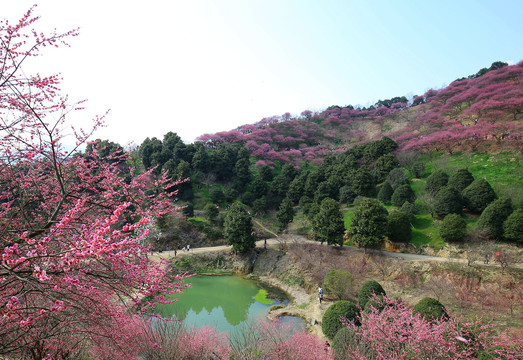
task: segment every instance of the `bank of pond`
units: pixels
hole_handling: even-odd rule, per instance
[[[230,334],[240,331],[260,319],[265,318],[273,305],[285,305],[290,301],[285,293],[274,288],[268,287],[253,280],[236,275],[224,275],[216,276],[201,275],[188,278],[184,282],[192,285],[184,289],[182,294],[175,294],[172,298],[178,298],[178,301],[170,304],[157,306],[157,310],[163,317],[181,320],[188,327],[200,328],[206,326],[214,327],[218,332],[226,332]],[[294,329],[299,330],[304,328],[304,320],[298,317],[289,316],[280,318],[279,321],[287,323]]]

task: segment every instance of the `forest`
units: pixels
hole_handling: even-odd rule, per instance
[[[521,162],[523,118],[523,62],[513,65],[497,62],[444,88],[407,99],[404,95],[379,101],[370,107],[332,106],[318,113],[304,110],[301,114],[274,116],[228,131],[201,135],[193,144],[185,144],[175,132],[168,132],[162,139],[148,138],[130,150],[108,139],[91,139],[97,128],[104,125],[105,115],[95,118],[91,129],[77,130],[70,121],[84,104],[71,102],[60,91],[60,76],[27,75],[21,68],[46,46],[64,47],[79,31],[74,30],[61,34],[30,31],[37,19],[32,8],[17,24],[0,23],[0,129],[2,133],[0,144],[0,250],[0,357],[10,359],[112,359],[116,358],[251,359],[260,358],[301,359],[312,354],[317,358],[389,359],[394,358],[445,358],[518,359],[522,352],[522,317],[521,248],[523,241],[523,182]],[[325,313],[321,323],[324,334],[333,344],[333,352],[325,351],[319,339],[307,333],[291,334],[274,324],[260,324],[261,344],[272,344],[253,351],[232,349],[223,335],[209,328],[190,333],[153,314],[155,305],[173,302],[168,296],[182,292],[187,273],[174,273],[168,262],[154,262],[147,254],[189,245],[193,248],[229,244],[234,255],[254,252],[256,240],[270,237],[266,230],[279,234],[292,234],[316,241],[330,251],[345,247],[364,248],[363,260],[371,248],[430,255],[456,247],[471,266],[481,262],[495,264],[501,271],[503,282],[485,281],[478,272],[469,277],[449,271],[439,275],[460,278],[459,306],[481,302],[482,309],[499,302],[513,319],[502,327],[479,318],[453,316],[436,298],[426,298],[411,307],[400,298],[388,297],[377,281],[365,282],[357,292],[357,304],[351,301],[333,284],[340,280],[348,287],[356,273],[330,272],[320,279],[328,295],[339,298]],[[76,148],[64,147],[64,137],[74,133]],[[394,281],[411,286],[412,278],[399,278]],[[296,258],[305,247],[291,250]],[[184,347],[185,354],[168,352]],[[281,334],[271,342],[271,334]]]

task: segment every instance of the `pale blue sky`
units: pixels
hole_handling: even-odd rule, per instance
[[[175,131],[187,142],[192,142],[198,135],[232,129],[242,124],[253,123],[264,117],[289,112],[297,114],[306,109],[320,110],[330,105],[368,105],[380,99],[421,94],[431,88],[441,88],[457,78],[469,75],[497,60],[513,63],[523,60],[523,0],[390,1],[278,0],[151,0],[147,1],[95,0],[41,0],[36,11],[41,17],[39,28],[55,27],[63,31],[79,25],[82,34],[71,42],[71,48],[46,53],[26,69],[62,73],[64,77],[63,89],[75,99],[89,98],[89,109],[84,116],[111,110],[107,127],[95,135],[125,144],[131,141],[141,143],[145,137],[161,137],[168,131]],[[37,0],[2,1],[0,5],[0,16],[14,20]]]

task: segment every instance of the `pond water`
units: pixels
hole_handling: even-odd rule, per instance
[[[179,301],[171,304],[158,306],[157,309],[163,317],[177,318],[184,321],[186,326],[199,328],[207,325],[214,327],[220,332],[227,332],[232,333],[261,318],[265,318],[272,305],[286,303],[283,299],[275,300],[271,299],[271,292],[267,297],[275,302],[271,305],[265,305],[254,299],[260,288],[255,282],[235,275],[225,276],[198,276],[189,278],[185,281],[192,284],[192,288],[185,288],[183,294],[175,294]],[[286,317],[280,321],[291,323],[293,328],[303,328],[303,320],[295,317]]]

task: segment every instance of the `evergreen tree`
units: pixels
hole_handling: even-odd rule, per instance
[[[449,214],[461,214],[463,209],[463,200],[458,190],[452,187],[442,187],[438,192],[434,198],[433,205],[433,210],[438,216],[443,217]]]
[[[446,241],[460,241],[464,239],[466,235],[466,222],[460,215],[456,214],[447,214],[443,220],[439,232],[440,236]]]
[[[391,171],[399,165],[397,160],[393,154],[387,154],[382,156],[377,159],[374,165],[374,173],[376,176],[378,183],[384,180]]]
[[[349,231],[352,236],[352,240],[365,248],[377,245],[381,243],[386,235],[388,224],[388,212],[376,199],[364,199],[356,206]]]
[[[494,201],[488,205],[482,213],[477,224],[478,228],[486,229],[488,236],[493,239],[501,239],[503,236],[503,224],[508,217],[513,211],[512,207],[512,203],[510,199],[506,198],[501,198]]]
[[[477,179],[472,182],[469,186],[464,189],[462,193],[465,207],[472,212],[480,213],[493,201],[498,197],[488,182],[484,179]]]
[[[425,189],[429,194],[433,196],[436,195],[441,188],[447,185],[448,181],[449,178],[447,173],[441,170],[437,170],[429,176],[426,183]]]
[[[391,203],[390,202],[391,198],[394,191],[391,185],[387,180],[382,186],[379,191],[377,196],[378,200],[385,204]]]
[[[208,219],[214,221],[217,217],[219,213],[219,211],[216,205],[211,203],[207,203],[204,208],[204,213]]]
[[[372,175],[366,167],[362,166],[355,172],[353,177],[350,181],[350,184],[356,194],[362,196],[368,196],[374,191],[375,187],[375,181]]]
[[[386,293],[382,286],[378,282],[373,280],[369,280],[363,284],[358,293],[358,303],[361,308],[365,308],[365,306],[371,299],[373,295],[380,296],[380,295],[385,297]]]
[[[250,181],[252,176],[250,169],[250,154],[246,148],[242,148],[238,153],[237,160],[234,167],[234,183],[236,188],[240,191],[244,190],[246,186]]]
[[[354,200],[356,197],[356,195],[350,186],[346,185],[340,188],[339,192],[339,196],[340,202],[348,204],[352,204]]]
[[[303,195],[304,191],[305,184],[308,174],[306,171],[298,176],[290,183],[287,195],[292,201],[293,203],[297,203],[302,195]]]
[[[327,198],[322,201],[318,212],[314,219],[312,228],[313,232],[313,236],[316,241],[325,242],[330,245],[336,244],[341,246],[343,243],[343,235],[345,231],[343,217],[339,208],[339,203],[335,200]]]
[[[248,213],[244,205],[237,201],[233,203],[229,210],[226,212],[224,223],[224,234],[228,245],[232,245],[234,251],[243,253],[255,248],[255,238],[252,233],[253,232],[251,216]]]
[[[193,169],[201,171],[205,173],[209,172],[210,168],[210,158],[203,144],[199,143],[196,143],[195,148],[196,146],[196,151],[192,159],[191,166],[192,164]]]
[[[460,169],[450,176],[448,182],[448,186],[451,186],[455,188],[460,191],[462,191],[474,181],[474,179],[471,173],[466,169]]]
[[[409,242],[412,230],[411,225],[409,219],[407,215],[401,211],[394,210],[389,213],[388,220],[388,235],[389,239],[395,242]]]
[[[504,236],[506,239],[515,241],[520,244],[523,244],[523,209],[519,208],[512,213],[507,219],[504,223],[503,227],[504,229]]]
[[[399,186],[398,186],[394,192],[391,198],[391,204],[395,206],[399,207],[403,205],[405,201],[412,202],[414,202],[415,198],[415,194],[410,185],[406,184],[403,185]]]
[[[257,176],[252,183],[252,190],[253,196],[257,199],[263,197],[261,196],[265,196],[268,190],[268,186],[261,176]]]
[[[287,197],[282,201],[282,202],[276,215],[277,218],[279,223],[279,227],[280,231],[284,230],[287,226],[293,220],[295,213],[292,200]]]
[[[400,211],[406,214],[408,218],[410,223],[413,223],[415,220],[416,207],[413,203],[406,201],[402,206],[400,209]]]
[[[263,180],[267,182],[268,181],[272,181],[273,179],[273,172],[272,168],[268,165],[265,165],[261,167],[259,171],[260,171],[260,175]]]
[[[413,308],[413,313],[417,313],[419,314],[428,321],[444,320],[449,318],[448,314],[444,306],[436,299],[428,297],[425,297],[416,304]]]
[[[387,181],[389,182],[393,189],[395,189],[401,185],[408,184],[409,184],[409,179],[405,172],[403,168],[394,168],[388,173],[387,177]]]

